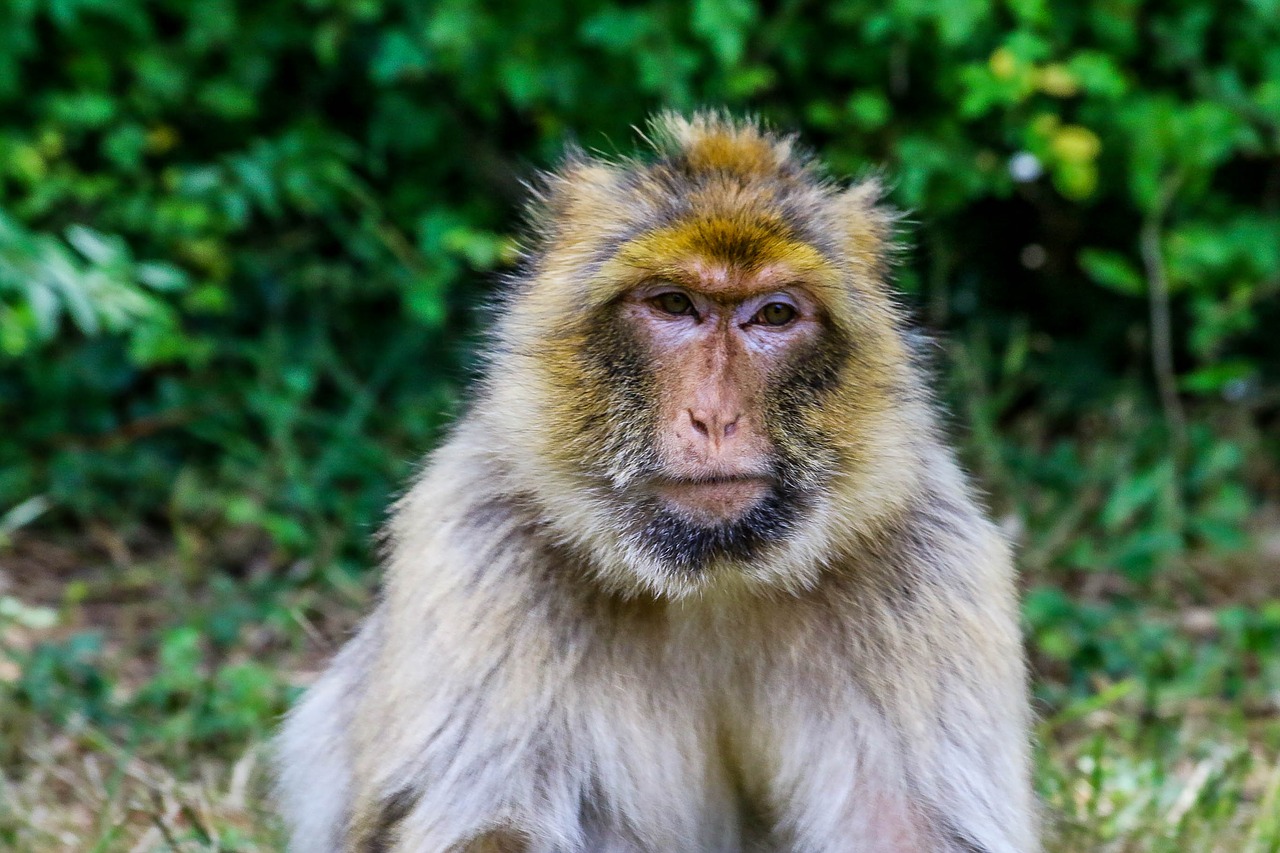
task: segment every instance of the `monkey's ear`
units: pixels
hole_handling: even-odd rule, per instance
[[[846,249],[853,260],[877,274],[881,274],[895,251],[894,235],[895,225],[899,217],[896,211],[880,203],[885,191],[879,179],[871,177],[863,180],[840,192],[836,200],[836,209],[842,230],[846,237]]]
[[[555,172],[543,173],[531,186],[532,198],[526,215],[529,229],[545,241],[564,239],[567,235],[596,233],[602,223],[616,217],[621,174],[616,167],[572,150]]]

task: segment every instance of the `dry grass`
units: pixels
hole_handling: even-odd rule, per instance
[[[247,659],[277,680],[261,689],[286,691],[300,687],[365,606],[361,590],[318,596],[316,584],[281,584],[277,602],[259,603],[226,643],[203,653],[191,674],[207,691],[182,680],[182,626],[201,625],[262,595],[228,599],[188,571],[189,559],[170,554],[109,553],[97,545],[77,551],[30,544],[0,552],[0,629],[0,848],[21,851],[262,851],[283,849],[280,829],[270,807],[265,739],[284,698],[223,738],[207,728],[235,709],[208,700]],[[1037,779],[1045,804],[1049,851],[1121,853],[1261,853],[1280,850],[1280,717],[1272,697],[1249,692],[1247,702],[1182,692],[1153,702],[1148,684],[1098,682],[1090,697],[1042,707]],[[104,637],[91,669],[102,681],[75,682],[41,710],[32,705],[31,654],[42,643],[61,643],[93,629]],[[94,707],[137,708],[137,717],[90,721]],[[1217,632],[1183,618],[1197,642],[1214,643]],[[1178,622],[1178,613],[1133,613],[1133,621]],[[159,685],[170,691],[150,705],[139,700]],[[102,694],[100,706],[75,704],[96,689]],[[1055,689],[1053,666],[1045,665],[1041,686]],[[232,586],[254,587],[254,578],[237,578]]]
[[[38,726],[22,747],[26,759],[0,779],[0,834],[15,851],[227,851],[266,851],[283,849],[278,824],[269,806],[264,750],[259,743],[247,748],[237,760],[189,756],[142,758],[127,751],[87,725],[73,723],[59,728]]]

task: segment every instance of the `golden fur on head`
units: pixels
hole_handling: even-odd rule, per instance
[[[896,512],[912,489],[916,454],[911,437],[931,430],[931,414],[915,390],[921,384],[902,333],[903,324],[884,278],[895,215],[877,204],[881,189],[874,180],[845,187],[827,178],[789,136],[780,136],[751,121],[735,121],[719,114],[699,114],[690,119],[664,113],[651,125],[652,158],[611,162],[574,153],[556,173],[545,175],[529,214],[529,238],[523,270],[512,283],[491,369],[502,379],[490,385],[479,411],[517,483],[557,526],[556,535],[590,555],[599,574],[617,590],[681,595],[715,584],[742,582],[797,588],[813,584],[823,558],[842,552],[849,538],[867,534]],[[627,397],[626,376],[644,370],[641,364],[620,362],[627,350],[607,327],[608,306],[641,281],[676,277],[690,264],[718,264],[748,272],[776,267],[801,280],[820,302],[833,342],[813,369],[829,374],[812,382],[823,390],[794,397],[784,411],[775,412],[775,443],[805,460],[794,485],[810,496],[801,523],[762,558],[743,564],[726,559],[698,574],[671,572],[619,532],[617,490],[634,480],[650,461],[636,435],[646,429],[644,408]]]

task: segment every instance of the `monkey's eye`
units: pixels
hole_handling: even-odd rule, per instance
[[[692,301],[686,294],[676,291],[671,291],[657,295],[650,301],[664,313],[677,316],[692,316],[696,314]]]
[[[762,307],[753,318],[753,322],[763,325],[774,326],[782,326],[791,322],[797,316],[797,311],[792,305],[782,302],[771,302]]]

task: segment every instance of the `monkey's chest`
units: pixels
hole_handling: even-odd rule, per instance
[[[645,839],[644,849],[738,851],[763,832],[756,815],[752,792],[745,789],[742,768],[742,750],[703,701],[680,701],[678,696],[663,691],[646,691],[643,695],[622,693],[602,694],[584,718],[578,754],[591,776],[591,801],[583,814],[584,830],[597,844],[588,844],[586,849],[613,850],[603,841],[612,837]]]
[[[820,691],[786,673],[760,671],[745,679],[725,670],[704,671],[688,663],[668,663],[662,674],[614,670],[599,682],[590,702],[581,707],[579,755],[591,769],[593,797],[587,816],[593,832],[620,833],[648,841],[639,850],[761,851],[795,849],[781,823],[834,808],[864,814],[865,826],[894,822],[900,784],[886,733],[877,730],[875,710],[853,688],[833,690],[829,682]]]

